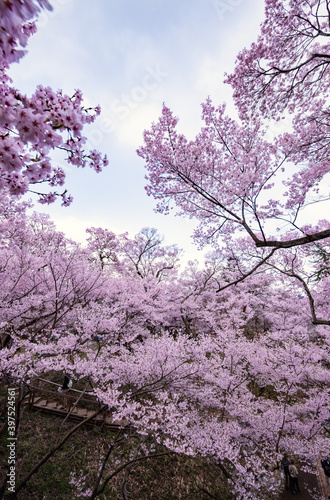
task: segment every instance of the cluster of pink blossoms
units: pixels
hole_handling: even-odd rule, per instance
[[[57,166],[53,167],[50,154],[53,149],[58,148],[66,152],[66,162],[79,167],[89,166],[99,173],[108,163],[107,157],[94,150],[89,152],[83,149],[86,139],[81,135],[85,124],[91,124],[100,113],[100,106],[87,109],[83,107],[81,91],[76,90],[73,96],[63,95],[61,90],[55,92],[49,87],[38,86],[34,94],[30,98],[13,87],[6,72],[12,62],[18,62],[25,52],[22,48],[26,46],[28,37],[36,31],[35,21],[41,8],[52,9],[47,0],[23,1],[0,1],[0,125],[0,189],[8,188],[11,195],[21,195],[31,190],[31,185],[47,184],[52,187],[63,186],[65,179],[64,169]],[[61,193],[54,191],[47,193],[36,187],[33,191],[38,193],[40,203],[52,203],[58,195],[62,197],[62,205],[68,205],[73,200],[65,191]]]

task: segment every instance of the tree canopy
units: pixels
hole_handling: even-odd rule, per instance
[[[93,121],[101,108],[84,108],[79,89],[71,97],[40,85],[30,99],[14,88],[6,73],[10,64],[21,59],[28,37],[36,30],[35,20],[41,8],[51,8],[47,1],[0,1],[0,68],[2,80],[0,90],[0,331],[1,335],[0,368],[3,383],[19,388],[18,408],[42,377],[56,385],[59,376],[70,377],[87,389],[97,405],[94,415],[110,413],[115,421],[128,422],[139,442],[132,456],[112,462],[112,450],[118,442],[132,439],[123,423],[119,439],[109,443],[98,470],[89,475],[85,498],[98,498],[118,473],[140,460],[156,458],[155,446],[163,446],[169,452],[202,458],[216,464],[236,499],[273,499],[282,487],[276,469],[284,451],[300,458],[312,473],[314,459],[329,452],[330,362],[330,313],[329,221],[324,215],[318,220],[304,220],[302,212],[309,204],[326,203],[329,167],[328,134],[328,44],[330,12],[328,1],[266,0],[266,16],[257,42],[239,54],[234,73],[225,78],[232,86],[240,117],[238,122],[226,114],[226,105],[215,106],[209,97],[202,105],[203,128],[193,141],[178,132],[176,115],[164,104],[161,117],[144,134],[144,144],[137,152],[146,162],[148,194],[156,198],[158,211],[167,213],[174,204],[181,215],[200,221],[193,237],[200,247],[213,246],[203,264],[191,261],[182,265],[180,248],[166,245],[156,228],[144,227],[134,236],[99,227],[89,227],[85,246],[68,239],[45,214],[29,213],[30,204],[18,198],[27,192],[37,192],[42,203],[50,203],[59,195],[64,206],[72,201],[65,191],[42,192],[41,183],[53,187],[64,185],[64,169],[53,166],[50,155],[55,148],[65,151],[67,162],[78,167],[90,166],[98,172],[108,163],[105,155],[84,150],[83,127]],[[18,470],[17,490],[6,491],[13,499],[77,429],[76,425],[24,475]],[[277,120],[285,120],[289,127],[284,133],[276,134]],[[3,481],[1,495],[7,490],[10,467]],[[14,434],[19,444],[20,424],[18,420]]]

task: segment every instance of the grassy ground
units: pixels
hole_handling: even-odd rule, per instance
[[[205,500],[212,498],[216,500],[230,500],[232,497],[226,485],[226,481],[217,465],[200,458],[192,458],[177,454],[172,454],[155,459],[138,462],[130,468],[124,470],[111,481],[103,494],[97,497],[102,500],[110,499],[117,500],[125,499],[132,500]],[[18,500],[72,500],[86,497],[78,492],[84,491],[94,485],[100,465],[100,458],[105,455],[109,445],[117,438],[115,434],[104,428],[86,427],[77,431],[53,457],[43,466],[18,495]],[[63,418],[25,410],[22,419],[17,450],[16,472],[19,480],[35,465],[57,440],[75,424],[67,421],[63,426]],[[135,456],[136,449],[142,445],[140,439],[131,436],[117,445],[111,455],[106,471],[106,475],[115,470],[121,464]],[[1,436],[0,470],[4,471],[7,464],[6,433]],[[80,480],[81,488],[70,484],[70,473],[75,473],[76,482]],[[155,452],[162,453],[167,449],[157,447]],[[142,446],[150,446],[148,440]],[[4,472],[0,478],[2,484]]]

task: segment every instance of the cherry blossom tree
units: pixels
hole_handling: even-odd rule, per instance
[[[36,20],[41,8],[52,9],[47,0],[29,1],[21,2],[16,0],[12,2],[1,2],[0,9],[1,18],[0,25],[0,76],[1,80],[0,93],[0,189],[8,188],[12,195],[21,195],[29,191],[37,194],[41,203],[53,203],[58,195],[62,197],[62,206],[70,205],[72,198],[65,189],[59,193],[55,190],[46,192],[40,187],[45,184],[53,188],[64,186],[65,174],[64,168],[52,164],[51,151],[57,148],[65,153],[67,163],[77,167],[89,166],[99,173],[108,163],[108,159],[95,150],[88,152],[83,149],[86,139],[82,134],[84,125],[92,123],[100,112],[100,107],[84,108],[80,90],[75,90],[72,96],[65,95],[61,90],[55,92],[49,87],[38,86],[33,95],[29,97],[13,87],[7,72],[11,63],[18,62],[24,54],[28,38],[36,31]]]
[[[178,206],[180,214],[200,219],[200,226],[195,232],[195,238],[200,245],[216,242],[219,237],[230,235],[236,231],[248,233],[257,247],[274,248],[287,248],[321,240],[329,235],[329,223],[324,221],[322,231],[313,231],[311,226],[299,225],[297,220],[306,199],[308,189],[316,187],[306,185],[296,194],[301,184],[296,174],[285,180],[288,190],[283,193],[280,180],[286,168],[290,174],[292,151],[281,146],[282,139],[275,140],[275,144],[267,141],[260,122],[256,120],[239,125],[225,114],[225,106],[214,107],[209,98],[202,107],[205,126],[195,140],[189,141],[176,130],[178,120],[166,106],[163,107],[162,116],[144,135],[145,145],[139,149],[138,153],[146,162],[148,185],[146,190],[158,200],[157,210],[166,213],[173,202]],[[273,236],[275,222],[279,231],[285,223],[292,230],[287,230],[280,239]],[[282,199],[277,199],[280,191]]]
[[[288,109],[289,112],[310,111],[323,99],[328,97],[329,77],[330,48],[328,39],[330,30],[329,15],[330,9],[328,0],[314,0],[310,2],[306,0],[265,0],[265,19],[261,26],[261,33],[255,43],[248,49],[243,49],[238,56],[234,73],[228,76],[226,81],[233,86],[235,102],[243,116],[256,109],[266,116],[280,118],[284,110]]]
[[[57,231],[54,225],[47,216],[40,214],[35,214],[29,217],[19,211],[19,217],[8,216],[8,212],[13,205],[9,198],[7,205],[3,203],[1,218],[2,239],[1,252],[1,319],[8,329],[17,332],[30,332],[31,339],[40,335],[47,329],[55,328],[60,325],[66,315],[70,313],[75,306],[87,304],[93,297],[94,301],[98,296],[102,282],[100,272],[89,269],[86,252],[77,245],[65,238],[63,234]]]
[[[116,235],[107,229],[97,228],[91,228],[87,229],[88,236],[88,248],[92,251],[95,256],[96,260],[100,262],[102,270],[105,266],[110,266],[113,272],[127,276],[143,278],[153,277],[159,282],[164,279],[171,280],[175,275],[178,269],[179,257],[182,251],[175,245],[167,246],[163,245],[163,239],[158,233],[156,229],[145,227],[140,230],[133,238],[130,238],[127,233]]]
[[[234,99],[242,120],[248,120],[252,116],[261,116],[265,119],[281,121],[291,133],[283,133],[278,142],[285,151],[290,151],[290,160],[295,166],[291,180],[287,183],[289,199],[288,206],[292,207],[296,203],[297,213],[309,204],[328,200],[329,148],[329,125],[328,121],[329,109],[328,93],[329,83],[329,0],[304,1],[278,1],[266,0],[265,19],[261,26],[261,33],[257,41],[248,49],[243,49],[237,58],[235,72],[225,80],[234,88]],[[325,238],[329,237],[329,230],[327,226],[321,230],[309,226],[306,234]],[[271,131],[276,132],[276,127],[271,123]],[[323,211],[327,211],[327,205],[323,205]]]
[[[163,239],[154,228],[147,228],[140,229],[140,231],[132,240],[125,235],[121,238],[121,242],[120,246],[123,257],[123,265],[126,270],[132,269],[131,273],[137,274],[140,278],[144,278],[148,276],[153,276],[159,281],[166,279],[172,279],[175,275],[178,266],[179,256],[181,252],[176,245],[166,246],[162,245]]]
[[[112,232],[107,229],[97,228],[94,227],[86,229],[87,234],[89,235],[87,239],[88,247],[92,257],[96,262],[100,264],[102,269],[112,264],[118,264],[118,245],[117,236]]]
[[[329,5],[327,0],[309,2],[266,0],[266,16],[258,41],[239,55],[235,71],[227,80],[233,86],[236,106],[240,112],[241,122],[236,122],[225,114],[225,105],[215,107],[209,98],[202,106],[203,128],[194,140],[189,140],[177,131],[178,118],[164,104],[161,118],[144,135],[144,145],[137,152],[145,160],[148,173],[147,192],[158,200],[157,210],[165,213],[173,202],[182,214],[202,221],[194,236],[203,245],[238,231],[248,233],[257,247],[286,248],[302,245],[328,238],[330,234],[328,219],[317,224],[306,223],[304,211],[309,205],[329,200],[327,178],[329,171],[329,142],[327,94],[329,71],[328,65]],[[292,115],[286,133],[278,134],[269,119],[282,119],[285,108]],[[274,253],[269,251],[266,260]]]
[[[228,288],[238,284],[253,275],[262,281],[264,276],[268,276],[271,280],[278,279],[281,287],[291,290],[294,295],[306,297],[309,308],[310,320],[312,324],[329,325],[329,313],[326,290],[328,285],[329,269],[329,246],[326,240],[317,242],[307,245],[284,249],[279,253],[274,253],[265,259],[264,249],[257,249],[250,238],[234,239],[229,238],[218,253],[219,267],[221,271],[215,277],[217,285],[216,293],[221,293]]]

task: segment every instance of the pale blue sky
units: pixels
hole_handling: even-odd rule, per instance
[[[42,15],[38,32],[29,42],[29,53],[19,64],[12,67],[11,74],[17,87],[28,94],[40,83],[72,94],[75,88],[80,88],[88,105],[101,104],[102,114],[96,123],[85,130],[91,146],[107,154],[111,163],[101,174],[69,168],[66,186],[75,199],[70,208],[63,208],[58,204],[46,207],[37,204],[35,209],[49,213],[59,228],[69,236],[83,241],[85,227],[100,226],[118,232],[129,231],[132,236],[145,226],[155,227],[164,235],[166,244],[176,243],[186,251],[186,258],[196,256],[190,237],[193,223],[186,219],[153,213],[155,202],[145,194],[144,163],[136,154],[136,149],[142,142],[142,133],[160,114],[163,100],[179,116],[181,130],[192,137],[200,128],[200,104],[209,94],[216,103],[227,101],[231,110],[231,88],[222,84],[224,72],[232,70],[237,52],[256,38],[264,9],[262,0],[111,0],[51,0],[55,11]]]

